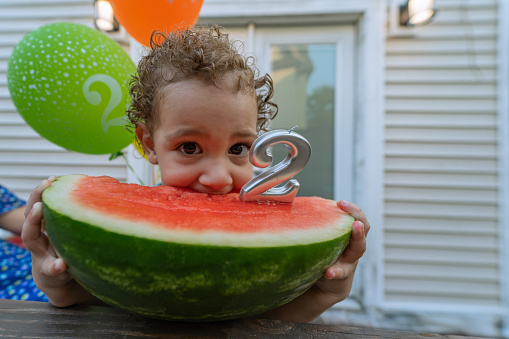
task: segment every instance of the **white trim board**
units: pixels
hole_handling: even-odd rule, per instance
[[[509,22],[506,20],[509,15],[509,3],[505,0],[498,0],[497,53],[497,63],[498,75],[497,84],[498,88],[497,99],[498,105],[497,109],[498,113],[498,141],[499,145],[498,166],[499,213],[498,217],[500,230],[499,243],[500,281],[500,285],[502,305],[505,308],[504,321],[501,332],[504,337],[509,338]]]

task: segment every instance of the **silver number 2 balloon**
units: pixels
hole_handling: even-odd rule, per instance
[[[243,202],[268,200],[291,203],[294,199],[300,186],[297,180],[291,179],[305,167],[311,155],[311,147],[308,141],[301,135],[293,131],[296,127],[289,130],[276,130],[268,132],[256,139],[251,148],[249,161],[255,166],[259,168],[267,168],[272,162],[272,155],[266,151],[272,146],[279,144],[284,144],[288,149],[288,153],[285,159],[274,166],[267,169],[252,179],[242,187],[239,197]],[[288,180],[286,184],[281,187],[274,187]]]

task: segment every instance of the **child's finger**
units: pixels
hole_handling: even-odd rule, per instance
[[[36,202],[31,210],[28,214],[23,225],[21,237],[23,242],[25,246],[33,255],[40,256],[44,255],[47,249],[48,245],[48,240],[41,230],[42,214],[42,202]]]
[[[359,221],[355,221],[352,225],[352,233],[350,241],[347,247],[341,256],[341,261],[349,263],[355,263],[362,257],[366,250],[366,239],[364,231],[365,229],[364,225]]]
[[[54,263],[54,264],[53,268],[55,273],[60,274],[67,271],[67,266],[65,262],[61,258],[57,258]]]
[[[42,181],[31,193],[27,201],[27,203],[25,207],[25,217],[27,217],[33,206],[36,202],[42,201],[42,194],[44,190],[50,186],[52,181],[56,180],[56,176],[52,176],[47,179]]]
[[[364,227],[364,233],[366,237],[370,229],[370,225],[363,211],[356,205],[352,203],[342,200],[337,203],[338,207],[345,212],[351,215],[357,220],[363,223]]]
[[[48,256],[44,259],[42,267],[42,274],[52,279],[56,279],[60,280],[65,281],[69,280],[69,275],[65,273],[67,270],[67,266],[64,261],[60,258],[56,258]]]
[[[327,279],[345,279],[348,275],[352,273],[366,249],[366,241],[364,233],[364,225],[359,221],[355,221],[352,226],[352,235],[348,246],[340,257],[331,267],[327,269],[324,275]]]
[[[344,263],[337,261],[334,265],[328,268],[324,274],[324,277],[330,280],[333,279],[337,280],[341,280],[346,278],[355,271],[356,264]]]

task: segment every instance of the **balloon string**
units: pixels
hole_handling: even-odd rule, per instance
[[[130,164],[126,156],[123,152],[119,151],[115,153],[113,153],[111,154],[109,159],[110,161],[115,159],[120,156],[123,158],[128,168],[134,175],[138,181],[141,185],[145,186],[144,182],[143,181],[136,173]]]
[[[144,182],[143,181],[136,173],[130,164],[125,154],[122,153],[122,157],[123,157],[129,169],[135,176],[138,181],[141,185],[145,186]]]

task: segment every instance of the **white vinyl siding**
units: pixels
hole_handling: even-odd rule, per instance
[[[6,0],[0,0],[0,183],[12,190],[22,198],[26,199],[33,188],[42,180],[51,175],[57,175],[81,173],[92,175],[108,175],[121,180],[126,180],[126,167],[124,161],[119,159],[109,162],[109,155],[89,155],[68,151],[40,137],[32,128],[28,126],[17,112],[15,107],[10,98],[6,77],[8,59],[14,47],[22,38],[26,34],[36,28],[49,23],[65,21],[77,23],[93,27],[93,1],[87,0],[54,0],[50,1]]]
[[[436,6],[439,11],[432,24],[414,29],[415,35],[411,37],[389,37],[386,44],[386,111],[384,257],[384,302],[411,303],[453,304],[496,306],[501,305],[499,251],[498,189],[497,99],[496,65],[497,61],[497,4],[495,0],[478,1],[436,0]]]

